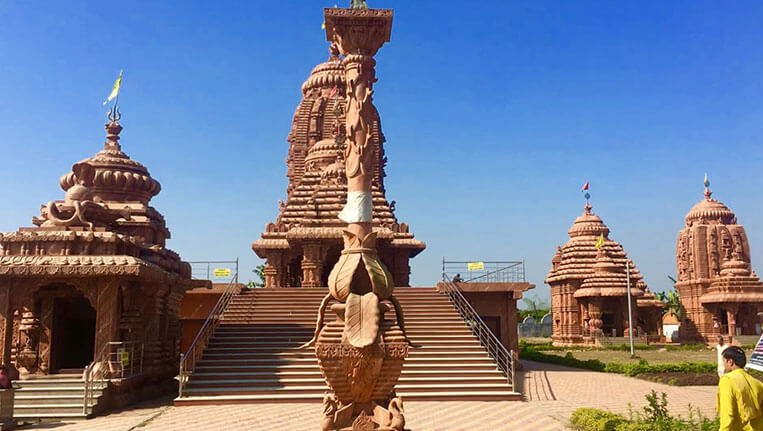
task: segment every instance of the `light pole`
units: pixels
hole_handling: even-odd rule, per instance
[[[628,260],[626,258],[626,277],[627,283],[626,287],[627,291],[628,313],[629,321],[629,334],[630,348],[631,358],[635,357],[633,338],[632,310],[631,300],[630,277],[630,265]]]

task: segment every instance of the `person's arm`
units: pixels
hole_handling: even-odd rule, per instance
[[[734,422],[736,406],[736,401],[735,396],[732,390],[732,381],[727,377],[722,377],[719,382],[718,390],[717,405],[718,412],[720,419],[720,424],[719,431],[732,431],[731,427]]]

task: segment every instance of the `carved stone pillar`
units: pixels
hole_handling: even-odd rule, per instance
[[[54,302],[55,298],[51,296],[43,296],[40,301],[40,334],[38,346],[39,371],[47,375],[51,370],[51,352],[53,324]]]
[[[322,274],[323,266],[321,256],[321,246],[320,242],[307,242],[302,244],[303,258],[301,264],[303,275],[302,286],[308,288],[321,287],[322,281]]]
[[[21,314],[21,322],[19,326],[20,339],[19,351],[17,355],[17,359],[19,368],[22,373],[27,373],[32,374],[37,372],[38,368],[38,345],[40,325],[39,316],[31,308],[23,307]]]
[[[6,364],[11,362],[11,349],[13,334],[13,311],[10,299],[12,294],[13,284],[12,280],[6,283],[0,284],[0,350],[0,361]]]
[[[589,329],[591,336],[597,337],[602,335],[603,331],[602,330],[603,325],[602,316],[601,306],[596,300],[592,300],[589,304],[588,309],[588,313],[590,317],[589,324]]]
[[[408,250],[402,249],[394,249],[394,259],[393,276],[396,284],[394,285],[404,287],[410,286],[410,271],[409,254]]]
[[[95,305],[96,313],[96,329],[94,349],[96,356],[102,349],[106,347],[108,342],[118,341],[119,333],[119,317],[118,302],[119,298],[118,291],[118,285],[115,279],[103,279],[105,280],[95,282],[88,288],[93,289],[97,289]]]
[[[733,339],[736,335],[736,329],[737,325],[736,320],[739,308],[739,304],[735,303],[727,303],[726,305],[728,326],[728,335]]]
[[[265,279],[265,288],[281,287],[285,285],[283,283],[284,275],[282,257],[282,252],[272,252],[267,258],[264,271]]]

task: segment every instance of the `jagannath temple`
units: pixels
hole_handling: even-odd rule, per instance
[[[633,324],[639,334],[656,334],[659,330],[662,304],[649,291],[641,274],[626,254],[621,244],[609,238],[610,231],[599,216],[593,213],[591,206],[587,199],[583,214],[575,220],[569,231],[569,241],[558,249],[552,260],[552,267],[545,281],[551,288],[552,338],[554,345],[599,344],[602,336],[627,336],[629,332],[629,321],[627,288],[630,283]],[[630,273],[626,274],[626,264],[630,269]]]
[[[268,223],[260,238],[251,245],[258,257],[265,259],[265,287],[327,287],[330,270],[339,259],[343,247],[342,232],[347,223],[337,217],[347,202],[347,183],[345,171],[346,131],[346,96],[347,86],[344,67],[337,43],[331,43],[329,60],[316,66],[302,86],[303,97],[296,110],[287,140],[290,144],[286,161],[288,183],[285,203],[280,201],[280,213],[275,223]],[[415,239],[406,223],[400,223],[395,216],[395,201],[389,202],[385,195],[384,179],[387,160],[384,150],[385,141],[378,112],[371,105],[373,121],[370,126],[370,141],[374,156],[371,185],[373,229],[378,235],[378,255],[393,275],[395,286],[409,286],[410,259],[425,249],[425,243]]]
[[[109,387],[99,387],[95,402],[109,398],[112,404],[123,404],[173,386],[179,359],[179,307],[184,292],[189,288],[209,285],[208,281],[191,280],[191,266],[164,245],[170,234],[162,214],[149,204],[162,188],[144,166],[123,152],[120,143],[120,115],[116,106],[109,113],[104,148],[92,157],[79,162],[59,181],[66,197],[42,205],[40,215],[32,218],[35,227],[22,227],[17,232],[0,233],[0,334],[2,362],[18,369],[22,377],[68,374],[87,379],[113,379]],[[24,403],[17,400],[16,416],[24,417]],[[82,387],[73,396],[82,403]],[[37,378],[20,382],[23,387]],[[86,400],[85,415],[89,412]]]
[[[763,310],[763,283],[751,268],[750,245],[743,226],[738,224],[736,215],[724,204],[713,198],[706,178],[704,198],[692,208],[686,216],[684,228],[678,234],[676,256],[678,281],[675,285],[679,293],[683,311],[679,335],[682,342],[708,341],[719,335],[754,335],[760,332],[760,314]]]

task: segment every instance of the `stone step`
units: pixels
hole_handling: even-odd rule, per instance
[[[287,394],[237,394],[231,395],[223,394],[192,396],[181,398],[176,398],[173,403],[177,406],[204,405],[239,404],[273,402],[312,402],[318,405],[322,402],[323,394],[301,394],[297,395]],[[456,391],[418,392],[412,391],[399,393],[407,400],[414,401],[461,401],[465,400],[480,401],[492,401],[521,400],[521,394],[508,390],[502,391],[472,391],[467,393]]]
[[[67,404],[73,404],[77,403],[81,406],[83,402],[83,394],[73,395],[58,395],[44,394],[34,395],[17,392],[14,397],[14,407],[25,406],[55,406]],[[95,391],[93,396],[98,397],[101,395],[101,391]]]
[[[306,377],[286,377],[279,379],[248,376],[241,373],[215,377],[207,376],[194,376],[186,388],[212,388],[216,387],[253,388],[281,388],[288,389],[296,387],[312,385],[325,387],[325,382],[321,375]],[[485,385],[493,385],[505,389],[507,385],[506,377],[500,376],[471,377],[467,380],[463,378],[441,377],[401,376],[398,381],[398,385],[420,385],[428,387],[447,383],[452,385],[471,386],[476,382]]]
[[[286,394],[315,393],[316,392],[323,393],[330,388],[324,384],[321,383],[313,385],[291,386],[286,387],[282,386],[263,386],[254,388],[250,386],[232,386],[228,385],[216,386],[192,387],[191,384],[183,391],[189,395],[198,394],[232,393],[247,394],[277,393]],[[505,391],[509,390],[508,384],[504,381],[499,383],[472,383],[467,386],[462,383],[444,383],[428,384],[424,386],[413,384],[411,385],[403,383],[396,385],[396,391],[405,399],[406,397],[405,392],[409,390],[414,390],[421,393],[432,392],[436,392],[444,390],[456,390],[465,393],[472,391]]]
[[[43,405],[22,406],[18,405],[14,405],[14,418],[35,418],[70,417],[77,417],[78,415],[84,418],[86,415],[83,410],[83,403],[81,399],[79,404],[57,404],[53,406]]]

